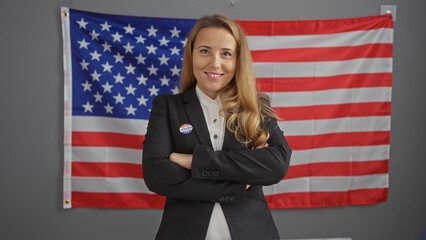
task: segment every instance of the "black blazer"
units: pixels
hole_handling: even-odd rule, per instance
[[[146,185],[152,191],[160,195],[167,196],[161,224],[156,239],[187,239],[204,240],[206,235],[214,203],[220,202],[233,240],[244,239],[279,239],[278,233],[263,193],[262,186],[274,184],[282,180],[288,169],[291,152],[283,133],[279,128],[275,119],[268,119],[267,126],[270,132],[269,147],[265,148],[252,150],[236,140],[233,134],[226,130],[222,151],[213,151],[208,130],[201,106],[195,92],[195,87],[184,93],[176,95],[161,95],[154,98],[147,131],[143,145],[143,174]],[[169,155],[173,152],[193,154],[192,170],[188,170],[169,160]],[[180,127],[184,124],[189,124],[193,127],[192,131],[186,134],[181,132]],[[251,184],[250,188],[246,191],[246,184]]]

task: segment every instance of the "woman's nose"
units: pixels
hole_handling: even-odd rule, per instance
[[[219,55],[220,54],[213,54],[211,59],[211,63],[210,63],[212,67],[216,69],[220,68],[221,63],[221,59]]]

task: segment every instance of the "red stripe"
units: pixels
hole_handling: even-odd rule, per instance
[[[154,194],[138,193],[100,193],[78,192],[72,192],[71,199],[72,197],[72,208],[79,207],[85,207],[108,208],[163,208],[165,201],[165,197],[158,195]]]
[[[309,62],[332,61],[338,61],[362,58],[392,58],[392,44],[365,44],[367,45],[356,46],[334,47],[303,48],[291,49],[282,49],[260,50],[251,51],[254,62]]]
[[[332,162],[314,163],[291,166],[290,167],[285,179],[297,178],[301,177],[344,176],[357,176],[373,174],[379,174],[388,173],[389,165],[389,160],[377,160],[375,161],[353,162]]]
[[[311,192],[289,193],[276,194],[267,196],[266,197],[268,204],[271,209],[282,208],[303,208],[320,207],[343,206],[349,205],[372,204],[386,201],[388,196],[388,188],[378,188],[376,189],[366,189],[337,192]]]
[[[349,74],[325,77],[313,77],[279,78],[258,78],[257,81],[259,91],[264,92],[280,92],[303,91],[311,91],[333,89],[351,88],[372,87],[392,87],[392,73],[370,73],[368,74]]]
[[[320,148],[328,147],[351,146],[360,146],[383,145],[388,145],[390,140],[390,131],[372,131],[370,132],[359,132],[337,133],[315,135],[297,136],[286,136],[290,146],[294,150],[302,150]]]
[[[266,36],[289,35],[302,35],[325,34],[354,31],[365,30],[372,30],[382,28],[393,28],[393,22],[392,17],[389,13],[388,15],[371,16],[367,17],[342,19],[324,20],[318,20],[288,21],[237,21],[239,25],[243,28],[247,35],[252,36]]]
[[[144,140],[144,136],[142,135],[123,134],[119,133],[101,132],[78,132],[74,131],[72,134],[72,146],[88,146],[111,147],[117,147],[137,149],[143,149],[142,144]]]
[[[91,162],[72,162],[72,176],[81,177],[126,177],[139,178],[143,178],[142,171],[142,165],[140,164],[123,163]]]
[[[391,102],[368,102],[366,103],[354,103],[331,105],[301,106],[303,107],[278,107],[274,108],[277,115],[285,121],[301,120],[322,119],[340,118],[347,117],[355,117],[378,116],[391,116]]]

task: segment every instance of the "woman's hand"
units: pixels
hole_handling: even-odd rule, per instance
[[[169,161],[170,160],[185,168],[189,170],[191,169],[192,161],[192,159],[193,155],[191,154],[172,153],[171,153],[169,157]]]

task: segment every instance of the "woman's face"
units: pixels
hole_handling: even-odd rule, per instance
[[[194,42],[193,55],[193,71],[199,88],[207,95],[211,98],[214,99],[222,92],[224,88],[235,76],[236,60],[236,42],[233,36],[224,28],[203,28],[198,33]]]

